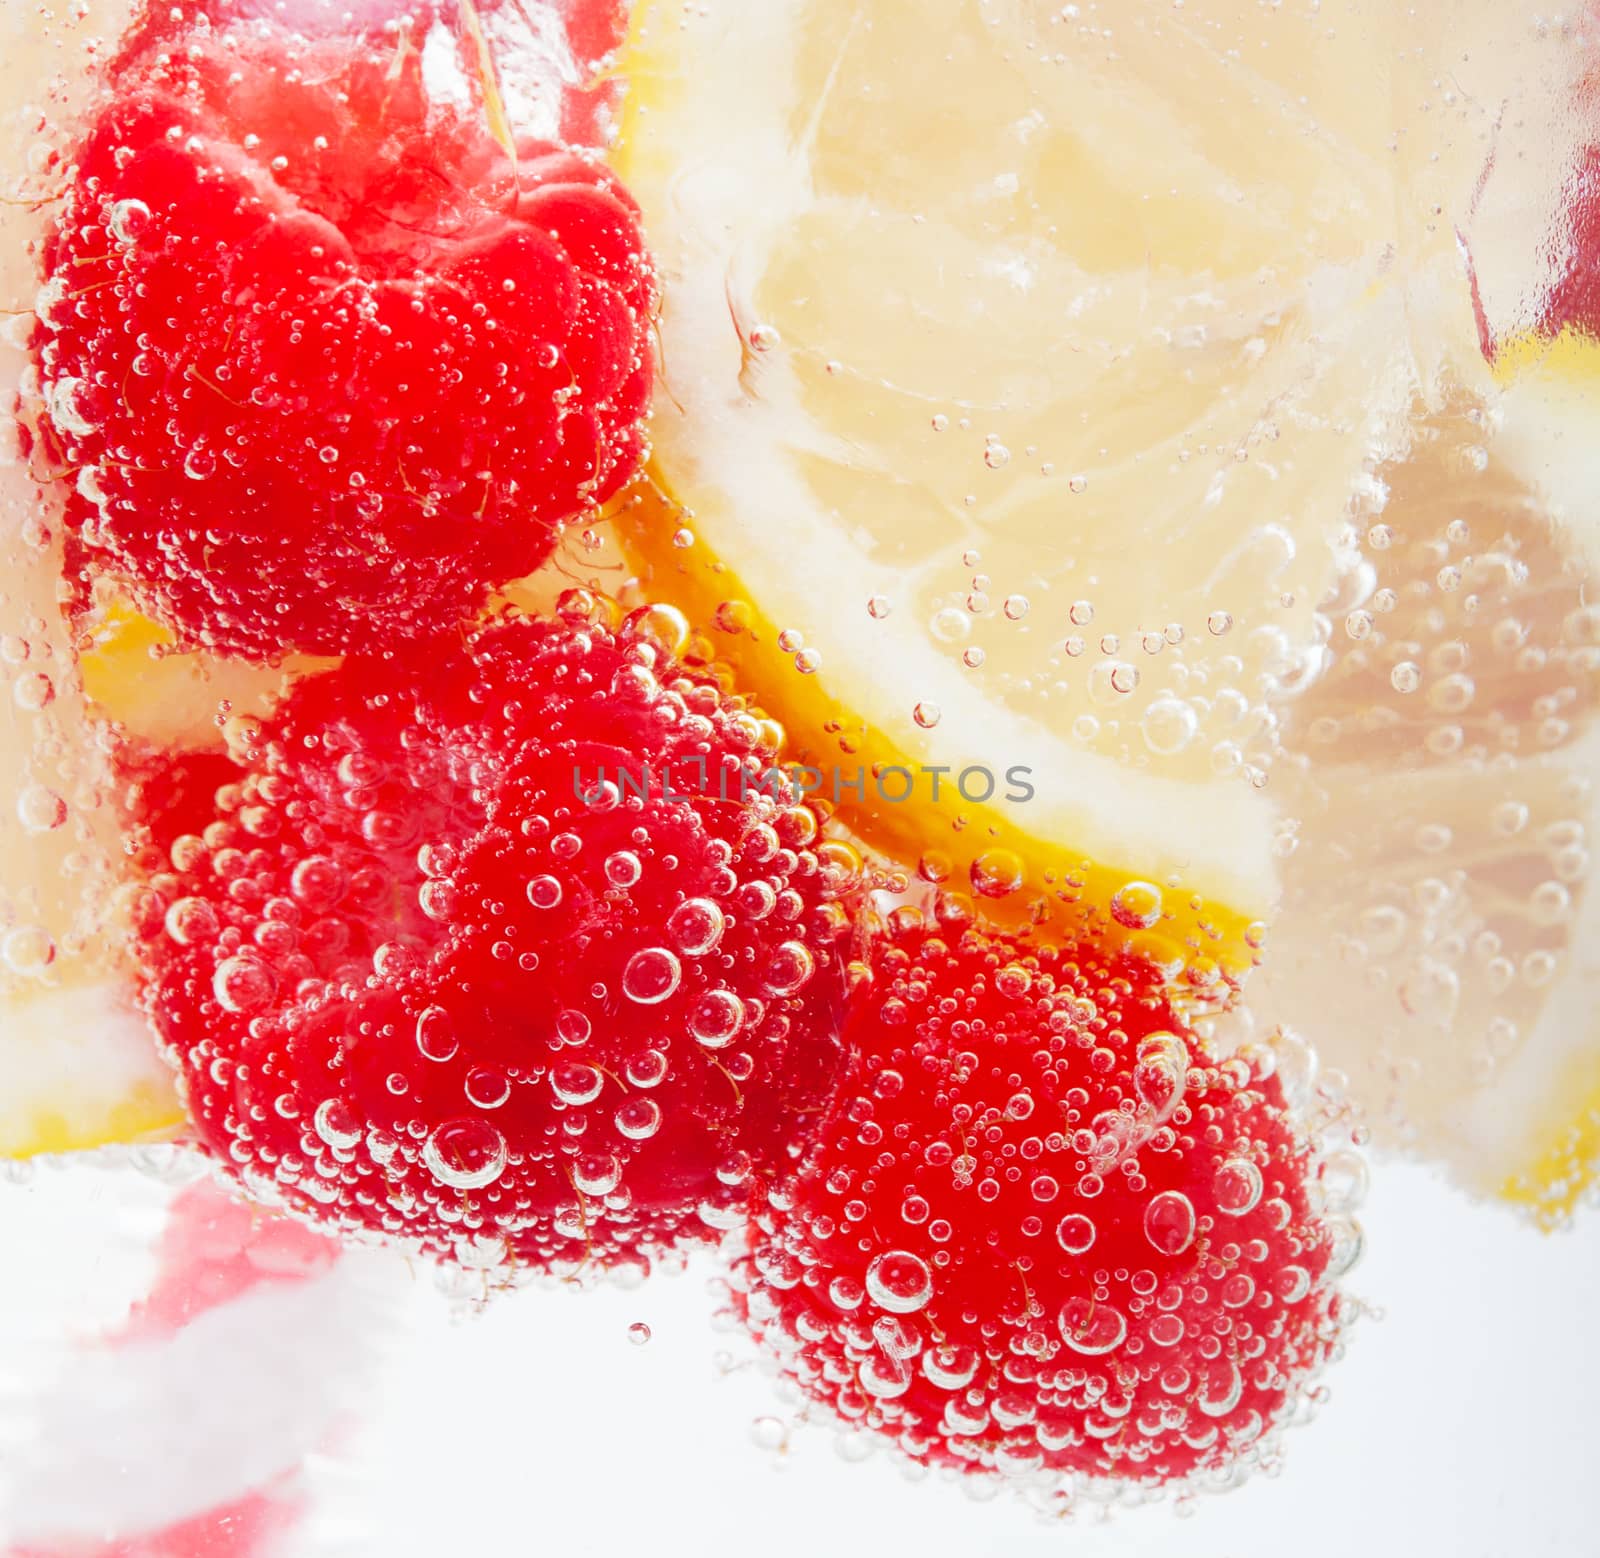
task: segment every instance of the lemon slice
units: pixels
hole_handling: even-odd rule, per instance
[[[13,539],[5,559],[9,596],[0,649],[8,659],[0,689],[0,1155],[18,1156],[156,1137],[173,1131],[183,1120],[169,1078],[143,1025],[127,1005],[126,978],[119,958],[122,845],[100,726],[90,720],[77,666],[53,597],[59,563],[50,553]],[[14,518],[19,499],[31,518],[37,498],[16,466],[0,467],[0,492]]]
[[[167,1073],[141,1020],[129,1009],[119,951],[122,847],[104,751],[88,714],[63,624],[53,604],[55,565],[47,556],[18,557],[14,551],[7,560],[12,613],[2,642],[14,660],[0,689],[0,1032],[0,1156],[20,1156],[168,1135],[183,1119]],[[0,467],[0,488],[12,487],[16,469]],[[16,613],[20,598],[34,604],[32,612]]]
[[[761,6],[644,4],[621,63],[630,91],[616,160],[644,207],[666,290],[652,485],[618,515],[624,543],[652,589],[675,598],[761,691],[813,765],[1030,767],[1035,795],[1024,805],[843,796],[842,820],[907,865],[956,885],[1019,882],[994,909],[1135,922],[1148,949],[1238,969],[1272,921],[1245,1020],[1301,1026],[1349,1076],[1381,1133],[1557,1220],[1581,1189],[1600,1131],[1592,988],[1595,902],[1582,853],[1595,769],[1593,607],[1595,398],[1570,342],[1503,355],[1498,382],[1480,354],[1474,277],[1459,242],[1497,152],[1561,166],[1573,119],[1538,85],[1572,81],[1572,50],[1497,6],[1264,8],[1244,0],[1091,8],[777,0]],[[1540,224],[1485,204],[1472,238],[1509,289]]]
[[[1285,743],[1294,755],[1273,777],[1291,821],[1279,840],[1287,895],[1248,1000],[1258,1022],[1282,1021],[1314,1035],[1325,1059],[1347,1072],[1381,1136],[1445,1162],[1471,1187],[1521,1201],[1546,1223],[1568,1216],[1600,1160],[1600,899],[1589,854],[1600,826],[1600,611],[1593,603],[1582,535],[1553,523],[1545,493],[1524,467],[1525,446],[1496,436],[1474,400],[1420,422],[1410,457],[1377,473],[1383,500],[1367,534],[1369,570],[1333,625],[1330,669],[1286,712]]]
[[[1277,894],[1273,807],[1263,785],[1274,745],[1274,700],[1316,664],[1316,605],[1352,564],[1344,524],[1376,464],[1406,449],[1414,404],[1431,396],[1441,362],[1477,355],[1470,301],[1451,233],[1426,218],[1438,184],[1482,154],[1469,127],[1397,156],[1386,146],[1392,94],[1426,88],[1419,23],[1378,4],[1341,7],[1345,22],[1264,12],[1256,4],[1122,6],[1109,32],[1058,8],[899,0],[776,0],[759,6],[642,4],[620,64],[630,91],[616,161],[643,206],[665,288],[654,484],[619,516],[625,543],[653,589],[681,603],[765,696],[851,828],[933,879],[996,898],[990,910],[1127,927],[1161,955],[1240,969]]]
[[[1553,338],[1536,332],[1522,333],[1503,344],[1494,365],[1502,387],[1497,400],[1497,449],[1532,481],[1543,497],[1552,519],[1571,533],[1589,572],[1600,570],[1600,516],[1594,496],[1600,491],[1600,440],[1595,435],[1600,418],[1600,341],[1569,327]]]
[[[1592,161],[1593,117],[1581,49],[1537,49],[1542,92],[1483,95],[1517,107],[1496,113],[1487,156],[1460,225],[1476,309],[1492,361],[1447,415],[1431,419],[1406,462],[1381,472],[1363,582],[1332,614],[1331,670],[1292,711],[1286,739],[1301,751],[1279,788],[1298,824],[1284,839],[1287,904],[1251,998],[1256,1016],[1316,1025],[1334,1008],[1345,1018],[1321,1040],[1326,1056],[1350,1072],[1380,1134],[1445,1162],[1462,1182],[1521,1204],[1546,1226],[1567,1221],[1600,1168],[1600,902],[1589,855],[1600,821],[1600,615],[1593,580],[1600,558],[1600,347],[1586,327],[1548,323],[1550,291],[1592,239],[1569,210],[1581,171]],[[1484,91],[1483,50],[1465,50],[1460,92]]]
[[[145,1028],[126,1005],[126,979],[120,963],[121,836],[97,728],[90,720],[63,626],[53,604],[55,569],[49,558],[18,556],[7,557],[11,612],[3,644],[20,663],[9,665],[0,692],[0,1016],[0,1155],[17,1156],[156,1137],[175,1129],[183,1120],[170,1081]],[[17,470],[0,467],[0,486],[12,488]],[[21,599],[34,609],[17,612]]]
[[[232,720],[263,717],[290,679],[333,665],[332,659],[295,655],[273,666],[223,658],[207,653],[177,651],[171,631],[147,619],[114,594],[82,627],[83,643],[79,667],[84,692],[95,717],[115,723],[122,734],[167,750],[196,751],[225,746]]]
[[[45,160],[86,98],[92,44],[113,37],[131,11],[125,0],[48,11],[6,7],[0,17],[0,196],[0,307],[8,311],[0,341],[0,380],[8,394],[0,435],[0,566],[5,570],[0,609],[0,1155],[17,1156],[169,1134],[182,1119],[166,1070],[125,999],[115,948],[121,845],[101,740],[89,719],[74,646],[58,610],[59,554],[48,497],[56,473],[30,468],[11,420],[11,393],[26,382],[26,345],[37,284],[29,247],[41,235],[58,175]]]

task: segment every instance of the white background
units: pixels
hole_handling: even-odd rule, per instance
[[[316,1283],[271,1288],[210,1315],[163,1355],[110,1362],[91,1342],[148,1283],[166,1189],[127,1168],[44,1168],[27,1187],[0,1187],[0,1236],[9,1267],[0,1365],[0,1533],[37,1542],[129,1530],[164,1505],[180,1513],[317,1445],[308,1479],[314,1510],[279,1554],[640,1553],[918,1555],[1070,1553],[1077,1558],[1183,1553],[1188,1558],[1512,1558],[1586,1558],[1598,1552],[1595,1405],[1600,1399],[1600,1245],[1591,1222],[1559,1236],[1540,1235],[1502,1208],[1471,1203],[1418,1167],[1380,1164],[1365,1212],[1369,1251],[1350,1284],[1385,1316],[1357,1324],[1318,1420],[1289,1434],[1284,1473],[1199,1502],[1188,1519],[1163,1506],[1051,1525],[1008,1499],[979,1505],[943,1481],[910,1482],[886,1454],[852,1465],[836,1454],[831,1429],[800,1425],[783,1451],[757,1447],[751,1426],[761,1416],[789,1416],[770,1379],[712,1325],[711,1259],[633,1291],[527,1291],[463,1320],[424,1272],[386,1255],[358,1255]],[[628,1337],[637,1321],[653,1331],[642,1347]]]

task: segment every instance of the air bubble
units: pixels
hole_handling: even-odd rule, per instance
[[[574,1187],[586,1195],[602,1198],[616,1190],[622,1179],[622,1166],[615,1154],[599,1153],[582,1156],[574,1165],[572,1175]]]
[[[464,1093],[469,1103],[480,1109],[494,1109],[502,1106],[510,1096],[510,1082],[502,1072],[490,1067],[476,1067],[468,1072],[464,1085]]]
[[[45,399],[50,416],[59,431],[71,437],[85,437],[95,432],[95,424],[80,410],[80,396],[84,387],[81,378],[65,376],[54,381],[46,390]]]
[[[1198,720],[1192,705],[1178,698],[1163,696],[1152,701],[1141,718],[1140,729],[1147,748],[1157,756],[1172,756],[1182,751],[1191,743],[1198,729]]]
[[[55,962],[57,950],[54,940],[44,928],[37,926],[17,926],[8,931],[0,943],[0,957],[11,971],[24,976],[42,973]]]
[[[347,1100],[337,1097],[323,1100],[313,1112],[313,1127],[322,1141],[335,1150],[347,1151],[355,1148],[361,1141],[363,1132],[360,1118]]]
[[[1518,833],[1526,826],[1529,819],[1529,810],[1526,805],[1513,801],[1507,801],[1496,806],[1492,815],[1492,825],[1496,833],[1503,837],[1510,837]]]
[[[779,944],[768,964],[765,983],[766,989],[773,995],[782,997],[795,994],[809,982],[815,971],[815,962],[808,948],[800,941],[790,940]]]
[[[346,878],[342,867],[329,856],[312,855],[301,861],[294,868],[290,877],[290,892],[305,908],[314,912],[329,909],[337,904],[345,892]]]
[[[663,1002],[675,993],[681,982],[682,969],[678,957],[666,948],[651,947],[632,954],[624,969],[622,979],[623,993],[631,1000],[642,1005],[654,1005]]]
[[[276,986],[276,979],[270,967],[259,958],[246,954],[227,957],[216,968],[212,983],[213,992],[220,1005],[228,1012],[241,1014],[259,1009],[272,999]]]
[[[701,997],[690,1016],[689,1024],[690,1032],[699,1043],[710,1049],[718,1049],[728,1046],[737,1035],[745,1020],[745,1006],[737,995],[727,990],[712,990]]]
[[[56,690],[52,678],[45,672],[31,672],[18,677],[13,686],[13,700],[18,707],[29,712],[40,712],[55,700]]]
[[[863,1391],[880,1400],[890,1400],[902,1395],[910,1386],[912,1375],[910,1367],[903,1357],[877,1353],[868,1355],[858,1366],[858,1380]]]
[[[31,784],[22,789],[18,796],[16,809],[19,822],[27,832],[37,834],[51,831],[62,826],[67,821],[68,809],[65,800],[57,793],[43,785]]]
[[[688,618],[680,609],[664,602],[652,602],[630,611],[621,626],[619,635],[625,643],[649,645],[670,657],[677,657],[687,644],[692,632]]]
[[[1062,1249],[1072,1255],[1082,1255],[1095,1243],[1097,1230],[1091,1219],[1080,1214],[1072,1214],[1060,1219],[1056,1229],[1056,1238]]]
[[[552,1090],[560,1101],[571,1106],[582,1106],[594,1101],[599,1096],[604,1084],[604,1075],[598,1068],[582,1062],[568,1061],[559,1063],[552,1068],[550,1075]]]
[[[951,1392],[965,1390],[977,1375],[981,1357],[975,1348],[959,1344],[945,1344],[927,1348],[922,1355],[921,1366],[925,1377],[937,1388]]]
[[[205,899],[193,896],[176,899],[167,909],[163,922],[164,931],[172,941],[181,946],[191,946],[209,942],[219,934],[221,928],[219,919],[212,905]]]
[[[1213,1417],[1225,1417],[1237,1407],[1243,1393],[1243,1378],[1236,1362],[1231,1358],[1223,1356],[1203,1365],[1202,1385],[1195,1398],[1195,1404],[1203,1414]]]
[[[1312,1284],[1309,1272],[1303,1267],[1293,1264],[1284,1267],[1277,1275],[1276,1284],[1278,1295],[1282,1301],[1288,1304],[1298,1303],[1310,1292]]]
[[[1236,1157],[1225,1161],[1219,1168],[1214,1178],[1213,1189],[1218,1209],[1231,1216],[1243,1216],[1255,1208],[1262,1196],[1263,1182],[1259,1168],[1250,1160]]]
[[[1099,1356],[1110,1352],[1120,1345],[1127,1333],[1127,1322],[1121,1311],[1108,1303],[1085,1297],[1074,1297],[1066,1301],[1058,1311],[1057,1324],[1063,1339],[1073,1350],[1088,1356]]]
[[[850,1275],[838,1275],[831,1280],[828,1287],[828,1297],[836,1307],[848,1311],[858,1309],[865,1299],[865,1289],[860,1281]]]
[[[500,1131],[486,1121],[466,1117],[441,1123],[429,1136],[423,1147],[422,1158],[425,1165],[440,1183],[459,1190],[480,1189],[497,1179],[504,1170],[507,1159],[506,1142]]]
[[[560,906],[563,896],[563,886],[559,879],[550,874],[541,874],[531,879],[527,884],[526,895],[530,904],[536,908],[547,910]]]
[[[1164,1255],[1174,1256],[1183,1252],[1193,1240],[1196,1227],[1195,1210],[1188,1197],[1179,1191],[1167,1191],[1154,1196],[1147,1205],[1143,1221],[1144,1231],[1151,1245]]]
[[[1021,856],[1011,850],[996,848],[985,851],[973,860],[969,868],[969,878],[974,890],[982,897],[995,899],[1007,896],[1017,891],[1025,880],[1026,868]]]
[[[1152,1342],[1159,1346],[1172,1347],[1182,1341],[1186,1333],[1186,1326],[1180,1317],[1174,1314],[1164,1313],[1155,1317],[1149,1324],[1149,1335]]]
[[[1139,1045],[1132,1079],[1136,1094],[1160,1122],[1164,1121],[1178,1105],[1185,1090],[1188,1056],[1184,1043],[1173,1033],[1159,1032],[1148,1035]]]
[[[1354,1210],[1364,1199],[1368,1185],[1369,1172],[1365,1158],[1358,1152],[1346,1148],[1330,1152],[1321,1163],[1321,1180],[1326,1210],[1335,1213],[1344,1213]]]
[[[1161,890],[1152,883],[1141,881],[1133,881],[1124,885],[1111,899],[1110,908],[1113,919],[1121,926],[1132,929],[1147,929],[1155,925],[1161,917],[1163,902]]]
[[[592,1033],[592,1025],[588,1016],[583,1012],[574,1008],[565,1008],[557,1016],[555,1024],[556,1035],[564,1045],[575,1046],[586,1043]]]
[[[614,1120],[618,1132],[627,1139],[635,1141],[645,1140],[655,1135],[660,1126],[662,1116],[659,1106],[649,1099],[637,1098],[628,1101],[615,1111]]]
[[[877,1256],[869,1265],[866,1275],[866,1289],[873,1302],[883,1309],[895,1314],[913,1313],[923,1308],[932,1295],[933,1287],[931,1272],[926,1263],[910,1252],[895,1250]]]
[[[709,898],[695,897],[686,899],[673,910],[667,920],[666,929],[677,948],[686,956],[700,956],[710,952],[719,944],[726,927],[726,916],[718,904]]]
[[[642,874],[642,865],[637,854],[630,851],[618,851],[605,858],[604,869],[608,881],[614,888],[625,889],[631,887],[639,881]]]
[[[1109,660],[1096,665],[1090,673],[1089,686],[1091,697],[1103,707],[1117,704],[1136,689],[1140,680],[1140,671],[1130,663],[1119,660]]]
[[[441,1063],[449,1061],[456,1055],[459,1046],[452,1020],[445,1008],[435,1005],[426,1008],[418,1015],[415,1032],[415,1042],[420,1053],[428,1060]]]

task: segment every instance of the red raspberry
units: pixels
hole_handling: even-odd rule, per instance
[[[270,20],[225,14],[172,33],[151,22],[112,68],[109,97],[84,139],[65,211],[48,242],[36,350],[52,451],[78,478],[67,509],[79,562],[122,579],[143,608],[195,644],[266,657],[288,647],[327,653],[381,647],[448,626],[474,610],[490,585],[527,573],[551,551],[559,524],[607,499],[639,464],[652,379],[649,339],[656,289],[631,196],[593,156],[524,137],[515,164],[494,137],[485,109],[431,94],[415,29],[296,33]]]
[[[164,871],[172,844],[181,836],[201,833],[216,815],[216,791],[240,779],[238,767],[223,750],[186,751],[165,749],[143,741],[122,740],[114,751],[114,793],[122,815],[124,848],[138,869]]]
[[[260,1212],[206,1179],[184,1189],[174,1197],[166,1214],[167,1221],[155,1249],[156,1267],[147,1294],[136,1302],[114,1336],[119,1343],[166,1339],[176,1335],[206,1311],[235,1302],[262,1284],[293,1283],[321,1275],[337,1260],[338,1246],[286,1218],[262,1218]]]
[[[758,1217],[736,1297],[757,1334],[808,1395],[890,1440],[915,1461],[1031,1484],[1050,1500],[1068,1497],[1072,1474],[1152,1483],[1234,1466],[1287,1417],[1338,1340],[1344,1309],[1330,1278],[1353,1258],[1355,1227],[1320,1214],[1313,1155],[1290,1121],[1281,1080],[1240,1060],[1223,1063],[1183,1024],[1149,965],[1087,946],[1052,948],[996,931],[943,932],[903,922],[875,958],[875,992],[855,1010],[844,1038],[862,1047],[801,1167]]]
[[[1539,311],[1538,327],[1553,338],[1566,329],[1591,338],[1600,335],[1600,214],[1600,145],[1583,147],[1565,189],[1567,203],[1562,215],[1562,231],[1544,247],[1553,252],[1553,275]]]
[[[359,659],[299,685],[252,743],[252,757],[202,835],[177,838],[138,931],[146,1008],[176,1068],[200,1139],[251,1188],[331,1228],[382,1230],[447,1258],[550,1266],[644,1255],[737,1221],[753,1180],[781,1170],[840,1073],[846,891],[858,862],[845,846],[818,843],[816,815],[770,777],[773,729],[706,675],[677,665],[654,636],[648,609],[614,631],[598,625],[507,620],[434,659]],[[771,792],[740,798],[740,779],[766,771]]]

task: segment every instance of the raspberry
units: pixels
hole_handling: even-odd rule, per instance
[[[109,97],[81,143],[69,199],[44,251],[46,282],[34,344],[44,397],[43,430],[54,455],[78,476],[66,510],[76,566],[111,574],[186,643],[265,658],[288,648],[331,653],[380,648],[447,627],[476,608],[490,586],[530,572],[552,549],[561,523],[607,500],[639,464],[652,379],[649,338],[656,288],[631,196],[593,156],[524,137],[514,162],[496,141],[486,111],[431,91],[435,39],[398,26],[303,32],[223,8],[176,31],[149,21],[111,68]]]
[[[1320,1214],[1314,1155],[1289,1118],[1282,1083],[1266,1064],[1219,1060],[1179,1019],[1151,966],[1088,946],[1048,947],[996,930],[946,934],[918,923],[906,910],[874,956],[875,990],[854,1012],[844,1038],[862,1047],[799,1170],[758,1216],[735,1296],[756,1334],[809,1396],[890,1440],[913,1461],[1032,1484],[1049,1498],[1069,1498],[1073,1475],[1153,1484],[1233,1467],[1287,1417],[1338,1340],[1344,1310],[1332,1276],[1353,1259],[1355,1227]]]
[[[1546,247],[1554,251],[1554,273],[1539,310],[1538,327],[1553,338],[1567,328],[1591,339],[1600,334],[1600,267],[1595,263],[1600,256],[1600,145],[1591,144],[1582,148],[1565,189],[1567,205],[1562,217],[1562,231]]]
[[[379,1230],[447,1259],[552,1267],[643,1258],[737,1221],[754,1185],[784,1169],[841,1071],[847,916],[841,902],[860,865],[848,847],[818,842],[816,817],[772,772],[775,730],[705,674],[675,663],[658,627],[673,615],[644,608],[615,629],[582,621],[582,597],[561,623],[503,618],[465,646],[431,656],[358,658],[301,683],[249,743],[249,758],[202,834],[177,837],[150,887],[136,937],[146,1009],[179,1077],[200,1140],[252,1189],[329,1228]],[[768,787],[740,798],[740,779],[762,773]]]
[[[240,778],[238,768],[224,751],[179,751],[161,748],[147,742],[123,739],[114,751],[115,796],[122,814],[124,847],[136,866],[162,871],[172,844],[181,836],[199,834],[214,819],[216,791]]]
[[[181,1190],[172,1202],[156,1251],[157,1264],[148,1293],[134,1305],[115,1337],[120,1343],[159,1340],[176,1335],[207,1311],[236,1301],[264,1283],[293,1283],[315,1277],[333,1266],[339,1247],[289,1219],[269,1218],[206,1180]]]

